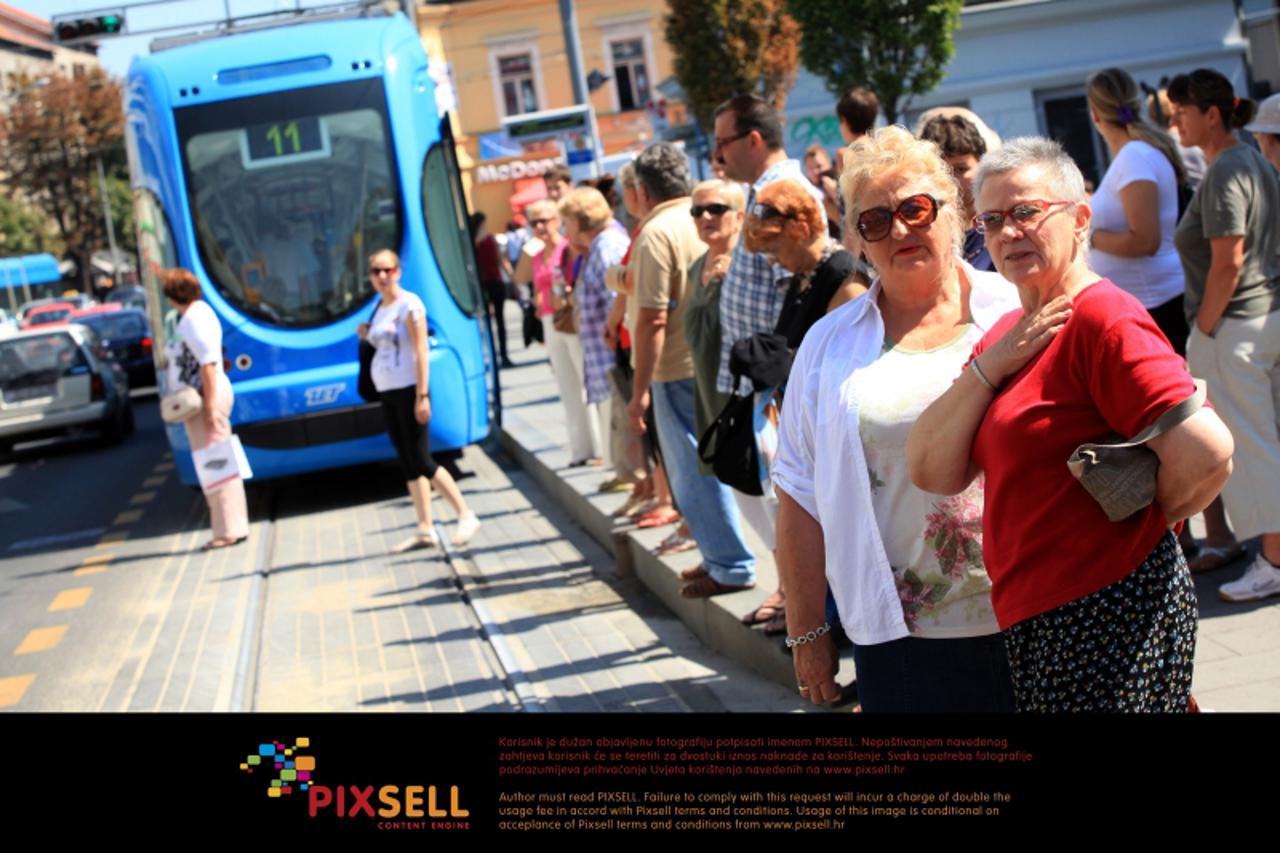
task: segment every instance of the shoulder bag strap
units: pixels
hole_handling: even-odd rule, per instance
[[[1121,448],[1139,446],[1184,422],[1201,408],[1206,398],[1206,386],[1203,380],[1195,379],[1195,392],[1179,404],[1162,414],[1155,422],[1127,441],[1107,446]]]

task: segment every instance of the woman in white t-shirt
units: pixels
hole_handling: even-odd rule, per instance
[[[428,346],[425,307],[418,296],[400,287],[401,268],[398,256],[390,250],[382,250],[370,256],[368,270],[372,282],[381,299],[370,322],[359,326],[358,334],[377,349],[371,367],[372,380],[379,393],[389,436],[400,460],[417,518],[417,533],[390,549],[395,553],[438,545],[431,518],[430,488],[433,484],[457,512],[458,522],[452,543],[463,545],[476,533],[480,524],[478,517],[471,511],[448,470],[437,465],[430,455],[428,426],[430,418]]]
[[[218,317],[202,298],[202,287],[195,275],[186,269],[177,268],[164,271],[161,279],[164,296],[181,315],[175,333],[168,345],[170,392],[185,384],[201,393],[202,411],[184,422],[191,449],[195,451],[229,438],[231,434],[229,417],[234,403],[233,390],[223,368],[222,331]],[[202,547],[209,550],[241,544],[248,538],[248,515],[243,480],[237,477],[205,493],[210,515],[213,538]]]
[[[1087,93],[1093,123],[1109,149],[1112,161],[1090,202],[1093,209],[1090,268],[1140,300],[1179,355],[1184,355],[1189,331],[1182,306],[1186,280],[1173,239],[1178,219],[1178,188],[1186,182],[1186,172],[1175,141],[1166,133],[1143,119],[1140,92],[1131,77],[1122,69],[1109,68],[1090,76]]]

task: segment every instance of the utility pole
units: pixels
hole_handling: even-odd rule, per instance
[[[563,30],[566,52],[569,60],[570,74],[575,104],[586,106],[589,112],[589,123],[593,147],[592,176],[601,175],[603,153],[594,109],[591,103],[583,68],[574,0],[559,0],[559,7]]]
[[[97,154],[96,159],[97,171],[109,246],[112,265],[112,288],[119,286],[119,258],[112,214],[110,208],[103,164],[101,156]]]

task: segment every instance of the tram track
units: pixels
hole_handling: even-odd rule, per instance
[[[280,530],[283,489],[271,482],[261,486],[258,503],[261,508],[255,538],[258,543],[247,606],[239,641],[239,651],[228,710],[234,712],[256,711],[263,639],[267,626],[268,602]],[[482,599],[473,594],[475,583],[468,580],[465,554],[452,545],[440,524],[433,526],[440,544],[440,554],[448,571],[448,581],[466,612],[467,620],[482,642],[486,658],[502,686],[505,698],[515,712],[539,713],[546,710],[503,633],[500,625]]]

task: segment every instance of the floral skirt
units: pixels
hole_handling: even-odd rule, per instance
[[[1198,616],[1195,588],[1175,536],[1167,532],[1143,564],[1128,576],[1096,592],[1011,626],[1005,632],[1018,712],[1186,712],[1191,688]]]

